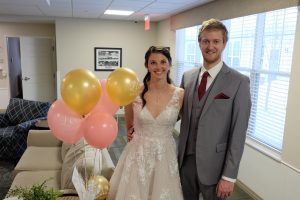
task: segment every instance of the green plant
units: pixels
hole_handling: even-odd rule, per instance
[[[47,185],[46,187],[45,183],[50,180],[49,178],[42,183],[40,184],[35,184],[30,188],[24,187],[20,187],[16,186],[14,189],[10,189],[7,195],[7,197],[16,197],[21,198],[24,200],[54,200],[63,195],[63,193],[59,191],[52,189],[47,190]]]

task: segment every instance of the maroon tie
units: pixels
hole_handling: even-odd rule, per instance
[[[205,71],[202,76],[202,78],[200,84],[198,88],[198,95],[200,101],[201,99],[204,95],[206,91],[207,78],[209,74],[207,71]]]

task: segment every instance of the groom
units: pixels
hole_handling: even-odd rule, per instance
[[[225,26],[219,21],[215,19],[211,19],[203,22],[198,38],[199,45],[203,56],[203,66],[189,71],[184,74],[182,78],[181,87],[185,89],[184,103],[181,115],[181,126],[179,139],[178,154],[179,169],[184,198],[187,200],[198,200],[201,192],[205,200],[213,200],[224,199],[233,193],[234,184],[237,177],[239,166],[243,151],[250,113],[251,105],[249,82],[249,78],[230,68],[221,60],[221,55],[226,45],[228,38],[228,32]]]

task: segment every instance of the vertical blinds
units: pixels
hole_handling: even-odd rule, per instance
[[[252,107],[248,130],[248,136],[280,152],[282,148],[288,93],[290,75],[294,41],[297,16],[297,7],[293,7],[274,11],[236,18],[223,21],[229,32],[229,40],[226,48],[223,53],[223,59],[225,63],[250,77],[251,85]],[[177,55],[177,71],[176,84],[180,83],[182,74],[189,69],[200,66],[202,56],[199,50],[197,36],[200,26],[196,26],[176,31],[176,39]],[[196,54],[192,55],[193,51]]]

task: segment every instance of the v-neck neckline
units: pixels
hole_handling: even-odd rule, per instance
[[[173,99],[175,95],[177,88],[175,88],[172,95],[169,100],[167,104],[165,105],[164,109],[162,109],[155,117],[148,108],[146,104],[144,107],[150,115],[154,120],[158,120],[156,119],[165,112],[165,109],[166,111],[169,105]]]

